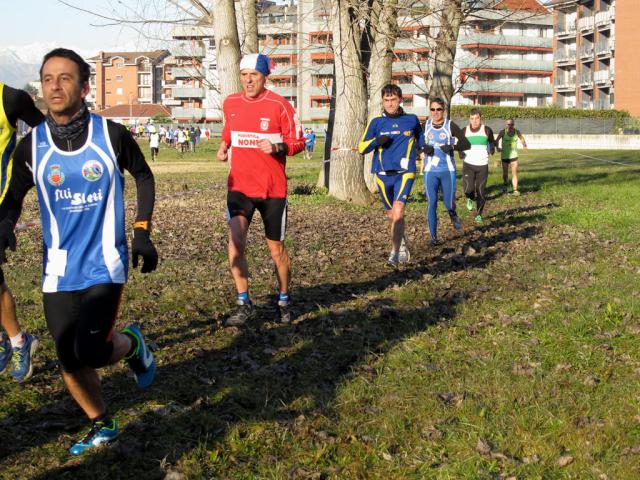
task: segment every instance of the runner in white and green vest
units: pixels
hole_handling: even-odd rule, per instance
[[[503,172],[503,180],[505,191],[507,187],[509,165],[511,166],[513,194],[519,196],[517,171],[518,165],[518,153],[517,148],[519,139],[522,143],[523,148],[528,148],[525,139],[521,132],[515,128],[515,123],[514,119],[510,118],[506,122],[506,128],[500,131],[496,139],[496,146],[502,139],[502,146],[497,150],[502,152],[501,156]]]
[[[471,149],[461,153],[464,155],[463,172],[464,193],[467,198],[467,202],[466,206],[469,211],[473,210],[475,200],[476,212],[475,221],[480,224],[483,220],[482,215],[486,200],[485,190],[487,182],[488,174],[489,155],[494,154],[494,136],[492,130],[482,123],[481,114],[478,109],[470,110],[469,125],[464,128],[464,134],[471,144]]]

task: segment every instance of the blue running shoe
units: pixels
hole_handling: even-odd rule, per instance
[[[6,369],[12,356],[12,347],[10,342],[8,338],[4,337],[0,342],[0,373],[3,373]]]
[[[22,347],[14,348],[12,353],[13,361],[13,366],[11,371],[11,375],[16,381],[21,382],[30,378],[33,372],[33,364],[32,360],[38,345],[38,341],[36,337],[28,333],[23,333],[24,339],[24,343]]]
[[[137,325],[131,324],[124,329],[122,333],[128,335],[135,343],[135,347],[134,351],[130,356],[125,358],[129,366],[133,370],[135,380],[140,388],[145,388],[151,385],[155,377],[156,369],[156,365],[152,354],[145,342],[142,333]]]
[[[119,433],[116,421],[112,419],[108,422],[98,421],[94,422],[90,431],[78,442],[73,445],[68,451],[73,455],[79,455],[89,449],[112,443],[118,437]]]

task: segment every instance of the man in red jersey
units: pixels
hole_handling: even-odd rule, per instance
[[[289,324],[291,317],[289,309],[290,260],[284,245],[287,216],[287,181],[285,171],[286,157],[295,155],[304,149],[304,137],[299,119],[293,108],[285,98],[265,88],[266,79],[270,72],[270,63],[267,56],[260,54],[250,54],[243,57],[240,63],[240,70],[243,92],[229,95],[223,103],[224,125],[221,144],[216,157],[221,161],[231,160],[228,180],[227,215],[230,230],[229,239],[229,261],[237,292],[237,308],[225,321],[226,325],[242,325],[255,313],[249,296],[248,279],[249,272],[245,253],[248,230],[255,209],[260,212],[270,253],[275,265],[279,287],[278,304],[278,321]]]

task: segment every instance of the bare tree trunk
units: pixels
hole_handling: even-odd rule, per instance
[[[339,199],[363,204],[368,202],[371,197],[365,183],[363,173],[364,163],[363,158],[356,150],[363,130],[367,113],[367,98],[363,72],[361,65],[359,49],[361,34],[355,5],[348,0],[333,0],[332,5],[332,23],[336,90],[336,107],[332,143],[329,193]]]
[[[217,57],[217,69],[220,85],[221,99],[223,100],[230,94],[238,92],[241,90],[239,66],[240,58],[240,49],[235,11],[234,0],[214,0],[213,3],[214,8],[213,25],[215,33],[215,37]]]
[[[256,4],[256,0],[240,0],[241,16],[241,20],[240,31],[244,37],[241,43],[241,51],[243,55],[254,53],[259,53],[257,17]]]
[[[397,12],[398,0],[376,0],[372,6],[370,21],[371,40],[371,54],[369,66],[369,80],[367,86],[369,99],[368,122],[380,115],[383,110],[382,98],[380,93],[383,86],[391,82],[392,76],[392,70],[393,50],[398,34]],[[372,192],[377,192],[375,177],[371,174],[371,168],[373,152],[365,156],[364,165],[364,175],[367,188]]]
[[[335,121],[336,95],[335,68],[335,64],[334,62],[331,93],[330,108],[326,132],[324,149],[323,162],[320,172],[317,184],[318,187],[323,187],[329,189],[329,184],[331,165],[330,159],[331,155],[332,147],[333,130]]]
[[[438,13],[439,27],[435,43],[434,60],[434,67],[431,86],[429,93],[429,98],[440,97],[447,103],[447,110],[450,111],[450,102],[454,92],[453,80],[452,79],[457,40],[460,28],[464,18],[462,7],[463,0],[443,0],[440,12]]]

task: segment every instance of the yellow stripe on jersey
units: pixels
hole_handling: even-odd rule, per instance
[[[7,148],[11,145],[13,150],[15,147],[15,134],[16,128],[10,123],[5,111],[3,102],[4,84],[0,81],[0,167],[0,179],[5,176],[6,176],[4,183],[0,187],[0,204],[2,201],[7,191],[12,171],[13,151],[7,151]],[[2,170],[4,168],[4,173]]]
[[[390,208],[392,208],[392,204],[389,200],[386,194],[386,187],[384,183],[379,177],[380,176],[376,175],[376,182],[378,183],[379,189],[383,196],[384,200],[389,207]]]
[[[373,120],[373,118],[367,125],[359,143],[358,150],[360,154],[363,154],[365,150],[375,139],[375,137],[370,140],[366,141],[365,142],[365,137]]]

